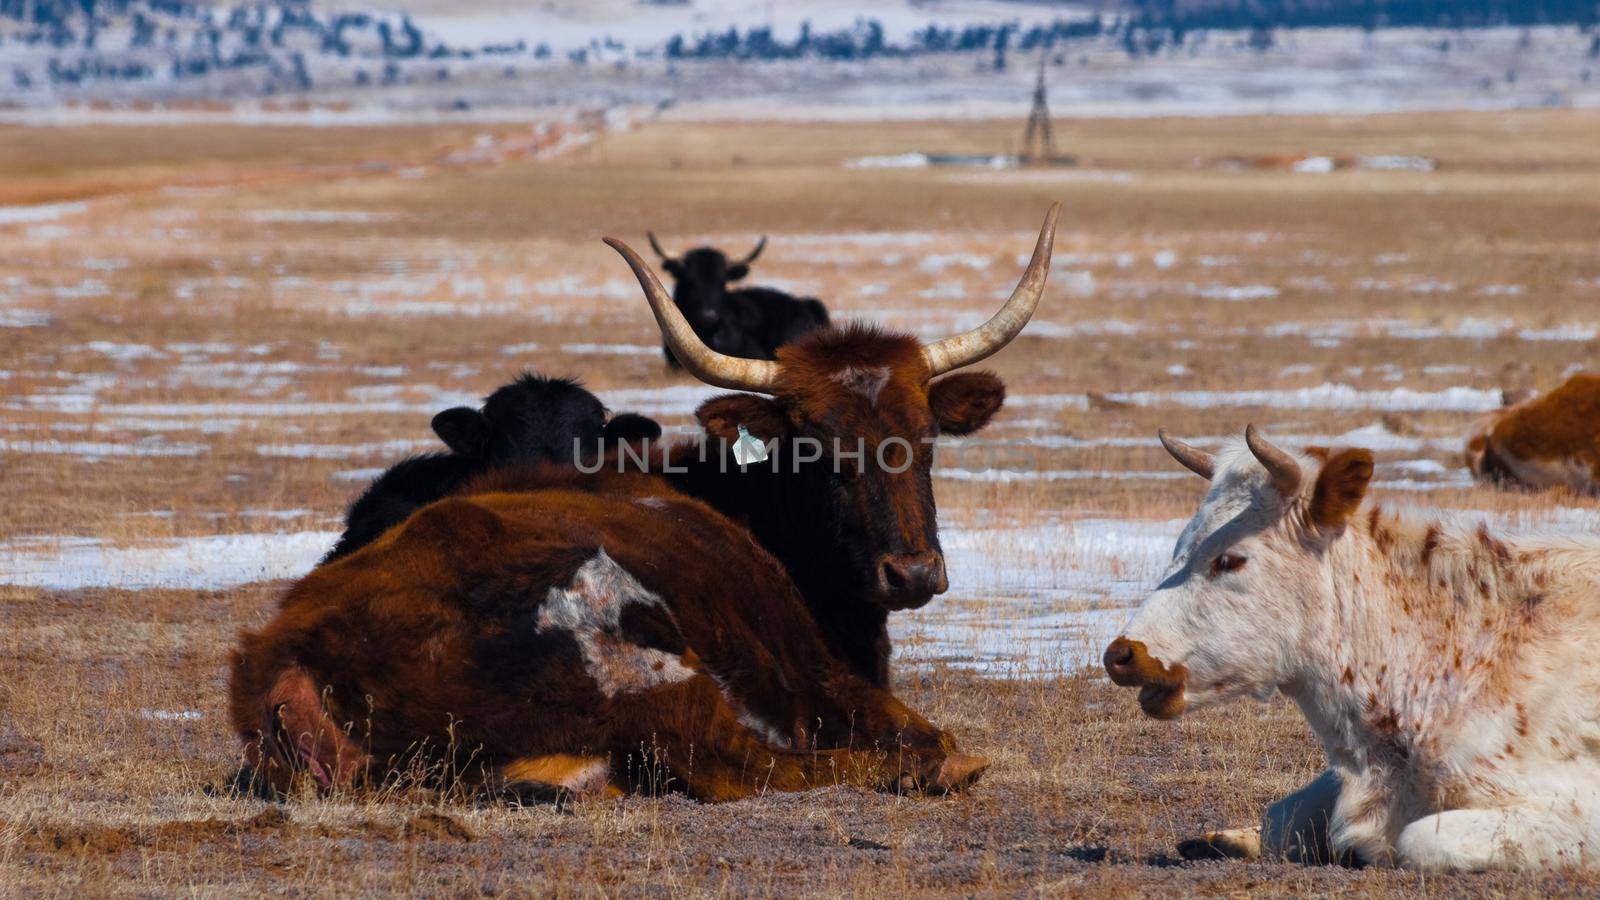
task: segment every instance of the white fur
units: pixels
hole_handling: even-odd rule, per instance
[[[626,642],[620,634],[620,616],[625,605],[638,604],[657,608],[669,616],[661,599],[647,589],[602,550],[578,568],[569,588],[552,587],[539,611],[538,630],[542,633],[558,630],[570,632],[580,648],[588,673],[605,696],[645,691],[654,686],[687,680],[696,674],[675,654]]]
[[[1185,697],[1190,708],[1232,697],[1283,692],[1298,704],[1328,755],[1329,772],[1268,810],[1261,835],[1262,853],[1310,858],[1354,856],[1366,862],[1430,869],[1518,868],[1600,864],[1600,540],[1588,537],[1497,538],[1475,522],[1359,509],[1342,529],[1313,529],[1305,515],[1321,463],[1300,457],[1305,479],[1296,497],[1280,496],[1249,451],[1236,443],[1220,452],[1211,489],[1177,545],[1170,570],[1130,621],[1125,634],[1165,665],[1186,667]],[[1215,573],[1210,565],[1224,550],[1247,558],[1244,567]]]

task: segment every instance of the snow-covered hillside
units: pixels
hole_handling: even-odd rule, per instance
[[[1025,109],[1039,65],[1046,67],[1057,114],[1150,115],[1600,105],[1600,38],[1577,26],[1364,30],[1360,28],[1176,30],[1151,27],[1087,4],[977,0],[887,0],[880,2],[741,0],[548,0],[544,3],[351,0],[271,0],[237,5],[176,0],[0,0],[0,117],[33,121],[114,114],[153,104],[196,108],[269,104],[278,110],[315,109],[318,115],[521,117],[548,108],[637,106],[689,117],[850,117],[1016,115]]]

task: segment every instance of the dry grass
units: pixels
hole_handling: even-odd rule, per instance
[[[709,238],[737,246],[773,232],[759,275],[825,298],[839,312],[935,333],[988,311],[1011,282],[1048,200],[1068,203],[1055,274],[1036,329],[994,360],[1015,400],[988,437],[1149,438],[1159,424],[1187,436],[1234,434],[1254,420],[1283,435],[1335,435],[1373,424],[1433,443],[1379,461],[1431,459],[1451,469],[1468,412],[1047,401],[1050,395],[1297,388],[1331,382],[1371,391],[1546,385],[1594,358],[1595,341],[1520,340],[1518,330],[1600,323],[1600,263],[1593,232],[1600,186],[1599,113],[1558,112],[1295,120],[1087,121],[1068,123],[1060,139],[1086,163],[1069,171],[853,170],[841,162],[871,153],[1003,151],[1015,123],[651,125],[549,160],[482,165],[446,162],[484,133],[515,140],[519,128],[0,130],[0,204],[87,200],[54,220],[0,226],[0,322],[47,316],[43,327],[0,327],[1,541],[74,534],[130,545],[173,536],[326,530],[359,483],[334,477],[408,452],[383,442],[426,439],[430,411],[492,388],[521,366],[582,375],[602,394],[675,386],[650,350],[595,352],[593,345],[654,346],[653,326],[600,234],[640,241],[648,227],[674,247]],[[983,679],[932,663],[905,667],[901,688],[911,701],[997,765],[963,798],[911,800],[838,790],[707,808],[668,798],[528,810],[341,798],[290,803],[287,822],[257,819],[261,804],[207,796],[234,756],[223,710],[224,656],[237,629],[269,616],[277,586],[220,591],[0,588],[0,885],[18,892],[655,893],[1450,893],[1538,895],[1594,891],[1593,880],[1502,876],[1445,878],[1262,865],[1174,865],[1173,843],[1202,825],[1239,822],[1316,770],[1318,755],[1296,713],[1282,704],[1221,710],[1169,725],[1137,718],[1132,702],[1068,661],[1032,680]],[[1167,520],[1191,512],[1198,482],[1101,478],[1003,483],[940,480],[940,507],[949,524],[1023,526],[1079,516]],[[1423,154],[1440,161],[1436,173],[1219,171],[1211,160],[1271,154]],[[1099,444],[1029,450],[1039,470],[1119,472],[1172,471],[1159,448]],[[1395,497],[1503,512],[1587,502],[1449,486]],[[1241,302],[1205,298],[1201,291],[1269,285],[1277,297]],[[121,451],[61,447],[48,442],[113,444]],[[1433,339],[1401,336],[1401,328],[1442,329]]]

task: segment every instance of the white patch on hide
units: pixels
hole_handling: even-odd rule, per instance
[[[726,703],[737,713],[738,721],[753,732],[765,742],[776,748],[793,749],[793,740],[784,731],[761,719],[751,712],[736,698],[722,679],[713,673],[712,679]]]
[[[571,633],[580,648],[588,672],[605,697],[641,692],[660,685],[684,681],[696,673],[683,665],[678,655],[629,643],[621,633],[620,619],[625,606],[636,604],[659,609],[663,615],[671,616],[660,597],[650,592],[602,550],[578,569],[569,588],[552,587],[539,612],[538,631],[543,634],[560,629]]]
[[[884,366],[859,367],[855,366],[847,366],[833,375],[832,379],[850,391],[864,398],[871,404],[876,404],[878,396],[890,377],[890,370]]]

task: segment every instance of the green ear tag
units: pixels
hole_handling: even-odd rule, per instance
[[[754,436],[750,434],[745,426],[741,424],[737,427],[739,436],[733,445],[733,454],[736,462],[742,466],[767,461],[768,455],[764,443]]]

